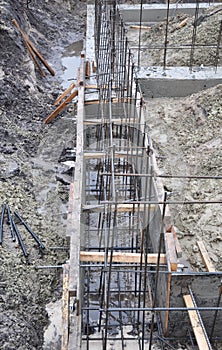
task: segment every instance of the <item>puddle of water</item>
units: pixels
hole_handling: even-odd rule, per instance
[[[65,47],[62,57],[62,64],[64,68],[63,74],[61,76],[62,82],[62,86],[65,90],[73,81],[74,80],[76,80],[78,72],[78,69],[80,65],[80,55],[82,50],[83,44],[82,40]]]

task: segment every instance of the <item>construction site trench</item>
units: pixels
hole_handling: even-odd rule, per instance
[[[46,248],[40,249],[37,243],[22,225],[15,219],[29,256],[25,258],[18,241],[12,241],[9,223],[5,212],[3,228],[3,239],[0,250],[0,348],[4,350],[40,350],[61,349],[63,266],[69,259],[69,242],[67,238],[67,220],[69,209],[69,193],[75,165],[77,100],[72,103],[49,124],[44,124],[44,120],[54,110],[53,103],[66,87],[71,83],[76,83],[80,59],[77,57],[84,48],[86,25],[87,5],[86,1],[62,0],[38,0],[24,1],[2,0],[0,4],[0,92],[0,205],[9,205],[12,214],[17,210],[43,243]],[[170,206],[173,223],[181,246],[194,271],[203,272],[205,268],[199,249],[197,241],[204,241],[216,271],[222,270],[221,202],[221,179],[217,179],[222,173],[221,131],[222,127],[222,87],[221,83],[185,96],[166,96],[154,98],[148,94],[144,83],[144,73],[146,77],[153,73],[142,69],[141,84],[147,111],[146,121],[153,144],[153,149],[160,174],[166,174],[175,178],[162,179],[163,185],[171,195],[172,200],[180,203]],[[145,28],[139,33],[139,28],[133,28],[126,18],[127,34],[132,47],[137,46],[139,35],[141,40],[141,46],[164,41],[164,22],[156,23],[149,29]],[[24,38],[11,22],[14,18],[36,46],[55,72],[55,77],[45,70],[46,76],[42,77],[26,49]],[[187,16],[179,14],[170,19],[170,40],[177,43],[186,43],[185,37],[190,38],[192,15],[187,19],[187,25],[178,30],[174,28]],[[220,12],[204,21],[202,35],[210,42],[219,38],[209,28],[222,20]],[[161,66],[162,54],[156,49],[148,53],[143,49],[140,59],[141,67],[150,59],[150,66]],[[171,345],[154,342],[152,349],[192,349],[192,345],[177,339],[172,341]],[[188,59],[182,50],[172,51],[168,57],[170,65],[186,66]],[[196,60],[193,64],[202,69],[202,59],[206,59],[207,65],[215,51],[196,51]],[[202,205],[184,206],[183,201],[196,201],[203,201]],[[73,59],[73,72],[66,74],[70,65],[69,58]],[[217,350],[221,349],[221,342],[216,342],[213,349]],[[216,65],[221,68],[221,55]],[[208,201],[218,202],[211,205],[204,204]],[[182,175],[188,177],[183,179],[174,177]],[[85,332],[90,335],[89,324]],[[129,299],[125,306],[131,307]],[[95,290],[100,282],[95,281]],[[197,176],[204,176],[200,181]],[[197,177],[189,180],[189,176]],[[144,27],[150,27],[146,22]],[[198,349],[195,343],[193,349]],[[137,49],[134,54],[137,58]],[[138,25],[137,19],[134,24]]]

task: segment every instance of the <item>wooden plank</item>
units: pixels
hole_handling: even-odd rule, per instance
[[[149,30],[153,27],[149,26],[141,25],[142,26],[138,25],[131,25],[130,28],[135,29],[144,29],[142,30],[146,29],[144,30]]]
[[[71,95],[67,98],[52,112],[44,121],[45,124],[47,124],[51,122],[58,114],[66,108],[67,104],[71,102],[78,94],[78,92],[76,89],[75,91],[71,93]]]
[[[173,237],[173,233],[171,232],[166,232],[165,234],[166,242],[167,258],[169,259],[169,263],[171,271],[177,271],[178,264],[176,252],[175,242]]]
[[[182,257],[182,249],[178,239],[177,235],[175,231],[175,229],[173,225],[172,224],[168,230],[167,228],[167,232],[172,232],[175,243],[176,253],[177,253],[177,257],[180,258]]]
[[[142,156],[144,153],[140,151],[136,152],[137,151],[131,152],[127,152],[121,151],[123,152],[118,152],[116,151],[114,155],[116,159],[117,158],[126,158],[124,157],[130,158],[132,156]],[[87,159],[97,159],[104,158],[105,155],[106,157],[106,153],[104,152],[85,152],[84,154],[84,158]]]
[[[63,268],[63,283],[62,302],[62,331],[61,346],[61,350],[66,350],[68,349],[69,331],[69,265],[64,263]]]
[[[134,124],[136,123],[135,118],[119,118],[117,119],[112,119],[112,123],[115,124]],[[84,121],[85,126],[86,125],[99,124],[109,124],[110,122],[110,120],[108,119],[88,119]]]
[[[72,90],[75,86],[75,85],[73,82],[56,100],[53,105],[55,106],[59,104],[63,99],[63,98],[67,96],[69,92],[73,91]]]
[[[210,348],[207,341],[204,330],[203,329],[200,322],[199,317],[196,310],[188,310],[188,313],[193,330],[198,346],[200,350],[210,350]],[[187,308],[194,308],[194,304],[190,295],[189,294],[183,296],[184,301]]]
[[[104,91],[105,89],[108,90],[111,88],[107,85],[103,86],[105,85],[103,85],[99,87],[98,86],[97,84],[87,84],[85,87],[85,89],[94,89],[99,90],[101,87]],[[112,90],[117,90],[119,89],[118,86],[112,86]],[[126,88],[123,89],[126,90]],[[98,101],[97,99],[96,101]],[[122,88],[121,89],[122,91]]]
[[[136,99],[130,98],[112,98],[112,103],[123,103],[123,102],[127,103],[131,103],[132,99],[133,101]],[[85,105],[98,104],[102,101],[98,100],[89,100],[85,101]],[[108,103],[111,101],[107,100],[103,100],[102,103],[105,104],[103,103]]]
[[[143,205],[145,204],[117,204],[117,206],[113,205],[110,205],[109,207],[111,211],[113,211],[117,210],[117,212],[135,212],[147,210],[154,210],[156,206],[154,205],[156,204]],[[82,207],[83,211],[98,212],[102,212],[104,209],[104,205],[100,204],[102,205],[83,205]]]
[[[113,253],[112,262],[119,263],[140,263],[141,258],[141,254],[139,253],[114,252]],[[80,254],[80,261],[85,262],[104,262],[105,253],[103,252],[95,252],[81,251]],[[158,254],[154,253],[151,253],[147,255],[147,263],[150,264],[156,264],[157,260]],[[160,264],[166,264],[166,255],[162,253],[161,255],[160,253]],[[108,261],[110,261],[110,252],[108,256]],[[142,262],[144,263],[144,254]]]
[[[42,69],[37,60],[35,54],[32,49],[27,40],[26,39],[25,34],[21,29],[18,24],[16,20],[12,20],[12,22],[14,25],[19,31],[22,35],[23,38],[25,42],[25,44],[29,54],[35,65],[39,70],[41,75],[42,75],[44,78],[46,74],[45,73]]]
[[[26,41],[33,51],[37,56],[50,73],[54,76],[55,74],[55,72],[50,66],[37,49],[34,45],[30,40],[26,34],[24,33],[15,19],[13,19],[12,22],[13,24],[18,30],[22,35],[24,40]]]
[[[208,272],[215,272],[216,270],[212,262],[206,249],[205,245],[203,241],[197,241],[197,244],[200,250],[201,256],[204,264]]]
[[[81,229],[81,205],[83,186],[83,178],[84,174],[83,165],[84,165],[83,158],[83,121],[85,116],[84,103],[84,83],[85,79],[84,58],[84,53],[81,53],[81,63],[79,71],[79,75],[78,80],[80,81],[80,85],[78,87],[78,94],[77,117],[76,147],[76,163],[74,175],[73,187],[73,191],[69,194],[73,196],[73,201],[71,217],[72,224],[71,228],[70,237],[70,273],[69,290],[70,296],[76,296],[78,300],[82,300],[81,292],[81,288],[79,286],[80,273],[79,260],[80,243]],[[74,332],[75,336],[77,333],[77,329]]]

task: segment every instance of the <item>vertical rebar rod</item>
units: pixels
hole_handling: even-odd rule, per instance
[[[222,27],[222,21],[221,19],[219,32],[218,34],[217,45],[215,59],[215,72],[216,74],[219,60],[220,55],[219,57],[220,43],[221,43]]]
[[[141,0],[140,3],[140,12],[139,27],[138,43],[138,57],[137,61],[138,69],[140,68],[140,60],[141,44],[141,27],[142,23],[143,9],[143,0]]]
[[[199,0],[196,0],[195,17],[193,28],[192,39],[191,50],[190,55],[190,59],[189,66],[190,72],[192,72],[194,57],[195,46],[196,40],[197,26],[196,24],[198,19],[199,11]]]
[[[4,217],[6,205],[4,204],[3,203],[2,208],[0,220],[0,244],[4,243],[3,242],[3,229]]]
[[[167,53],[168,39],[168,35],[169,19],[169,14],[170,0],[167,0],[167,14],[166,21],[165,34],[164,49],[163,66],[164,71],[166,68],[166,63]]]
[[[111,282],[113,258],[114,244],[114,236],[115,230],[117,226],[117,204],[116,202],[113,218],[113,222],[111,223],[110,221],[110,228],[112,224],[111,235],[110,249],[108,249],[107,254],[107,256],[109,252],[109,266],[107,266],[108,268],[107,282],[106,299],[106,306],[105,311],[106,309],[105,322],[105,328],[104,337],[103,350],[106,350],[107,342],[108,330],[109,314],[110,294]]]

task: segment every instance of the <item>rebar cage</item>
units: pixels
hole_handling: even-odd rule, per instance
[[[187,312],[183,300],[183,293],[195,289],[204,282],[205,274],[196,275],[188,268],[185,273],[180,271],[177,258],[174,262],[169,259],[169,243],[166,239],[166,225],[168,218],[167,202],[168,198],[162,187],[156,174],[156,163],[145,119],[146,109],[137,76],[137,70],[133,60],[133,56],[128,44],[124,23],[115,1],[95,0],[95,40],[97,68],[98,103],[85,105],[84,110],[83,143],[83,195],[81,200],[80,265],[80,291],[79,310],[81,317],[81,349],[123,349],[131,346],[136,349],[150,349],[154,340],[159,342],[162,347],[177,336],[185,340],[194,338],[188,326],[189,322]],[[211,299],[211,308],[207,306],[204,298],[198,294],[200,304],[193,307],[204,317],[210,311],[210,319],[215,318],[215,333],[218,333],[221,311],[218,304],[218,289],[214,289]],[[221,273],[206,275],[214,285],[220,285]],[[178,326],[178,334],[174,329]]]

